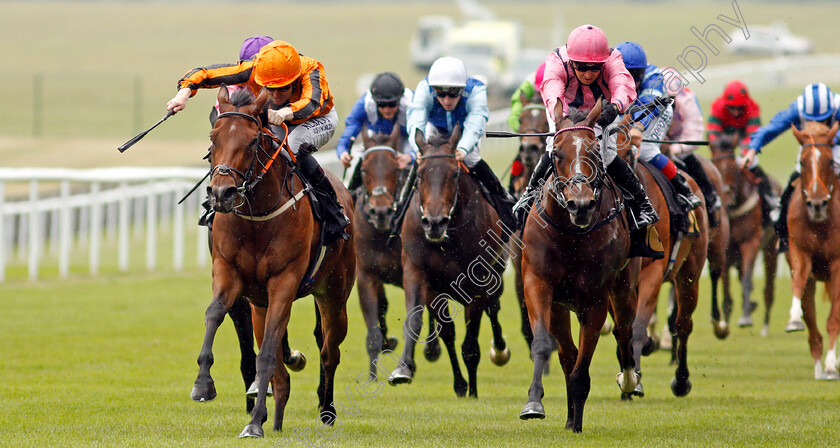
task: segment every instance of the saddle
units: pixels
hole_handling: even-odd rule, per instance
[[[670,217],[670,230],[672,234],[676,234],[680,232],[686,235],[695,236],[699,234],[693,212],[686,214],[673,186],[667,178],[663,175],[661,171],[652,165],[640,159],[637,162],[646,169],[653,177],[666,200]]]

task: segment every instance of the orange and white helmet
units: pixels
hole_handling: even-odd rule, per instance
[[[575,28],[570,34],[566,44],[568,56],[572,61],[587,63],[602,63],[606,61],[610,54],[610,50],[607,38],[603,30],[593,25],[587,24]]]
[[[299,77],[301,64],[300,56],[296,49],[290,44],[286,42],[277,40],[266,45],[261,49],[256,58],[254,68],[255,72],[255,80],[259,85],[270,88],[276,88],[283,87],[293,82]]]

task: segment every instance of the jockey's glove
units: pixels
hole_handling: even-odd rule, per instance
[[[619,113],[619,108],[617,104],[613,103],[608,103],[603,109],[597,120],[597,122],[602,128],[607,126],[615,120]]]

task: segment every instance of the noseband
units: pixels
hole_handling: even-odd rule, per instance
[[[392,204],[390,208],[391,212],[396,212],[398,205],[396,198],[396,194],[387,187],[383,185],[377,185],[369,192],[365,191],[366,198],[371,198],[379,196],[390,196],[392,200]],[[395,156],[397,155],[396,151],[392,148],[388,146],[375,146],[365,150],[362,154],[362,162],[368,154],[375,152],[381,152],[379,151],[389,152]],[[370,220],[363,208],[362,210],[368,220]]]

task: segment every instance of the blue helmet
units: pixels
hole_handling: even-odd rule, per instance
[[[645,68],[648,66],[646,55],[641,45],[634,42],[624,42],[616,46],[616,49],[619,50],[623,57],[624,64],[627,69],[640,69]]]
[[[839,106],[834,94],[824,83],[815,83],[807,85],[802,94],[797,100],[797,107],[804,119],[814,121],[820,121],[824,120],[833,114]]]

